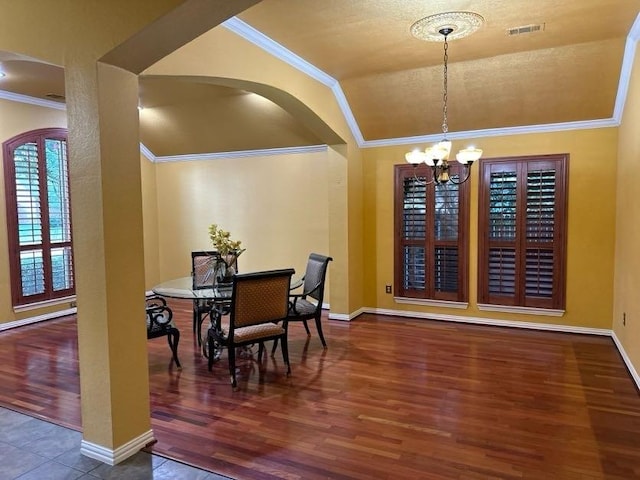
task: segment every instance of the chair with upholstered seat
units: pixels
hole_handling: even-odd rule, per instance
[[[177,353],[180,336],[180,332],[173,322],[173,311],[168,307],[165,299],[158,296],[154,296],[146,298],[146,317],[147,339],[152,339],[166,336],[172,355],[172,361],[176,363],[177,368],[181,369],[181,365],[179,361]]]
[[[290,299],[290,308],[287,317],[288,322],[302,322],[305,328],[307,335],[311,336],[307,321],[310,320],[315,320],[316,328],[323,347],[328,348],[322,330],[321,318],[326,276],[329,262],[334,260],[330,257],[315,253],[311,253],[308,258],[305,274],[303,278],[302,292],[298,294],[291,294]],[[275,341],[272,348],[272,355],[277,347],[277,341]]]
[[[289,288],[293,269],[283,269],[234,275],[228,329],[224,329],[220,324],[210,326],[207,334],[208,350],[208,367],[211,371],[215,358],[213,352],[223,347],[227,348],[232,387],[237,387],[236,372],[236,348],[250,345],[259,344],[258,360],[262,359],[265,341],[280,340],[284,362],[287,367],[287,376],[291,371],[288,354],[287,333],[287,324],[286,320],[289,304]]]

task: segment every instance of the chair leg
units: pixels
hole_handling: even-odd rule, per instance
[[[283,356],[284,361],[287,366],[287,376],[291,376],[291,369],[289,360],[287,335],[285,334],[282,338],[281,344],[281,348]]]
[[[277,348],[278,344],[278,338],[276,338],[273,343],[271,354],[272,358],[273,357]]]
[[[199,314],[199,310],[196,305],[194,300],[193,311],[193,326],[192,324],[193,331],[194,336],[197,330],[197,325]]]
[[[212,370],[212,366],[214,362],[214,356],[213,352],[215,347],[214,340],[211,334],[209,332],[207,336],[208,354],[208,370],[210,371]]]
[[[236,377],[235,358],[235,354],[236,346],[229,346],[227,350],[228,350],[229,371],[230,373],[232,388],[236,388],[237,384]]]
[[[324,349],[328,348],[322,331],[321,319],[320,315],[315,318],[316,327]]]
[[[198,312],[196,323],[197,324],[195,332],[194,332],[197,336],[197,340],[198,346],[202,346],[202,332],[201,334],[202,329],[203,317],[202,313],[199,309]]]
[[[312,335],[311,334],[307,323],[307,320],[303,320],[303,324],[306,331],[308,337]]]
[[[181,369],[181,365],[178,358],[177,353],[178,345],[180,337],[180,332],[176,329],[172,329],[167,335],[167,340],[170,348],[172,352],[172,357],[178,369]]]

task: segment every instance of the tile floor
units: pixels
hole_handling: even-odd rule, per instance
[[[89,480],[93,479],[162,480],[225,480],[229,478],[185,465],[156,455],[140,452],[113,467],[80,454],[81,433],[0,407],[0,480]]]

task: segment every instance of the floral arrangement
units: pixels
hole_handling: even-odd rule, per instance
[[[246,250],[241,247],[241,241],[232,241],[230,232],[223,230],[216,224],[211,224],[209,227],[209,236],[213,246],[220,254],[223,258],[231,255],[237,257]]]

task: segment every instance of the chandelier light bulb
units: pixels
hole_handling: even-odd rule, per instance
[[[434,158],[440,161],[440,164],[444,160],[448,160],[449,158],[452,145],[451,141],[443,140],[434,146],[431,150]]]
[[[480,149],[471,146],[466,148],[459,151],[456,156],[456,160],[460,163],[464,165],[471,164],[477,160],[482,156],[483,151]]]
[[[425,153],[417,149],[413,149],[415,150],[409,152],[405,154],[405,158],[408,163],[415,165],[417,165],[421,163],[426,161],[425,154]]]

